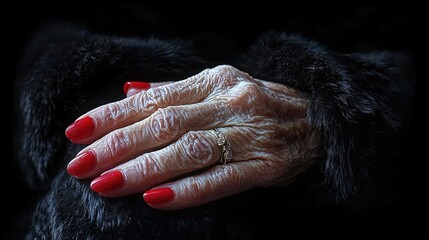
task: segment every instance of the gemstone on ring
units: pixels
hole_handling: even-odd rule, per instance
[[[227,138],[224,135],[218,128],[215,128],[213,131],[217,139],[217,144],[221,149],[221,157],[219,161],[223,164],[224,164],[228,163],[232,161],[232,156],[231,145]]]

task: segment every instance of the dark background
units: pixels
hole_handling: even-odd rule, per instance
[[[244,7],[234,7],[227,4],[219,3],[193,8],[185,8],[181,3],[165,4],[148,4],[148,18],[136,18],[131,14],[124,17],[122,13],[143,7],[136,3],[100,5],[96,4],[81,4],[69,1],[65,3],[45,4],[22,4],[3,8],[3,30],[7,33],[3,36],[2,75],[1,79],[3,98],[3,115],[6,144],[1,159],[2,206],[2,218],[8,223],[2,226],[8,229],[17,213],[31,207],[31,203],[36,197],[34,193],[26,187],[19,176],[25,172],[19,172],[15,162],[13,147],[14,111],[16,104],[14,97],[16,67],[28,41],[38,28],[49,22],[67,21],[82,23],[98,31],[111,34],[144,35],[152,34],[167,38],[176,37],[197,39],[197,47],[201,44],[214,61],[222,62],[222,58],[234,52],[242,51],[261,34],[269,30],[280,30],[293,33],[297,33],[318,41],[335,51],[346,52],[373,51],[377,49],[406,52],[412,58],[416,57],[416,41],[417,33],[414,26],[416,13],[411,6],[362,5],[347,7],[315,5],[295,7],[285,7],[257,4]],[[395,182],[398,201],[391,207],[377,215],[375,219],[363,219],[371,223],[364,226],[376,229],[385,229],[392,233],[402,233],[413,234],[418,224],[408,230],[409,222],[422,214],[422,189],[418,189],[417,184],[420,180],[416,170],[421,167],[421,157],[417,157],[414,137],[415,123],[415,108],[414,103],[410,109],[409,128],[403,136],[409,140],[402,145],[398,176]],[[128,28],[115,27],[131,21],[149,21],[146,32],[133,28],[131,23]]]

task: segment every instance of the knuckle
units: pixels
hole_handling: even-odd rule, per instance
[[[260,106],[267,102],[266,96],[265,95],[263,91],[256,83],[252,82],[243,82],[240,87],[239,92],[237,96],[230,99],[229,103],[232,109],[239,111],[244,109],[251,110],[255,107]]]
[[[132,135],[123,130],[117,130],[108,134],[105,141],[106,142],[107,150],[111,156],[119,157],[128,152],[130,148],[134,146],[135,140]]]
[[[186,134],[182,139],[180,148],[183,155],[187,158],[186,161],[191,161],[191,163],[200,166],[204,166],[210,163],[214,157],[214,148],[207,137],[207,136],[198,132],[190,132]]]
[[[206,68],[208,69],[205,69],[198,74],[198,75],[191,77],[192,78],[198,79],[199,78],[208,78],[206,77],[210,76],[211,72],[212,69],[210,68]]]
[[[146,185],[152,185],[152,183],[161,173],[162,175],[162,168],[160,167],[156,157],[149,153],[144,155],[141,159],[134,164],[134,171],[136,171],[140,177],[139,181],[137,182],[145,182]]]
[[[158,86],[160,87],[151,88],[146,91],[142,94],[140,96],[136,101],[140,102],[145,110],[155,111],[156,110],[163,107],[164,100],[168,97],[169,93],[168,88],[162,87],[164,86]]]
[[[239,71],[239,70],[230,65],[220,65],[212,69],[213,70],[217,71],[223,74],[227,74],[233,72]]]
[[[157,110],[153,115],[151,122],[151,129],[153,136],[157,141],[164,142],[172,139],[176,139],[179,135],[180,131],[180,116],[179,112],[176,108],[172,107],[168,107],[166,108],[162,108]]]
[[[202,181],[198,179],[195,177],[190,177],[187,182],[186,184],[186,188],[185,188],[188,193],[186,194],[193,197],[189,199],[192,203],[198,203],[204,201],[206,197],[206,192],[211,192],[211,188],[210,184],[206,184]]]
[[[216,67],[209,70],[210,78],[216,85],[217,86],[221,88],[228,88],[233,86],[237,83],[238,79],[238,75],[239,76],[241,72],[237,69],[229,65],[221,65]]]
[[[107,123],[112,123],[119,120],[126,118],[129,109],[127,105],[126,105],[124,101],[120,101],[111,104],[107,104],[106,106],[102,108],[102,112],[101,114],[103,120],[104,118]]]

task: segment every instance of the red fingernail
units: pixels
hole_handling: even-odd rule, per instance
[[[145,192],[143,196],[144,199],[148,204],[153,205],[165,203],[172,200],[174,197],[174,193],[172,189],[170,188],[156,188],[158,189],[153,189]]]
[[[88,137],[90,136],[94,133],[95,127],[93,119],[89,116],[87,116],[83,118],[76,121],[67,128],[65,134],[67,138],[74,142]]]
[[[89,172],[95,168],[97,162],[96,159],[95,155],[92,151],[88,151],[78,156],[68,164],[67,169],[67,170],[71,175],[76,176],[81,176]]]
[[[143,90],[146,90],[150,88],[150,83],[144,82],[126,82],[124,85],[124,94],[126,95],[129,89],[131,88],[135,88]]]
[[[118,170],[114,170],[101,175],[101,176],[95,179],[91,182],[91,189],[96,192],[106,192],[111,191],[120,187],[124,185],[125,181],[124,177],[121,171]]]

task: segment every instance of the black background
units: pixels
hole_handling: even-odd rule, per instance
[[[177,2],[172,4],[148,4],[151,14],[160,16],[147,30],[164,37],[178,36],[185,38],[206,37],[198,42],[209,45],[213,50],[210,54],[215,62],[232,51],[242,51],[262,33],[272,29],[302,34],[307,37],[319,41],[331,49],[343,52],[370,51],[376,49],[399,51],[406,51],[412,58],[416,57],[416,43],[417,31],[415,27],[416,7],[408,6],[363,5],[348,7],[317,5],[297,6],[253,5],[239,6],[233,7],[228,4],[214,2],[200,6],[186,7]],[[16,213],[28,207],[30,202],[35,198],[34,194],[20,179],[20,174],[14,162],[13,137],[14,120],[13,112],[16,107],[14,96],[14,85],[17,64],[26,44],[34,32],[46,22],[64,21],[81,22],[103,32],[121,34],[124,29],[112,29],[112,25],[125,20],[119,18],[120,12],[135,8],[134,2],[119,8],[117,4],[102,5],[96,4],[83,4],[70,1],[52,4],[17,4],[13,6],[2,6],[3,35],[2,40],[2,71],[1,86],[3,98],[2,109],[6,109],[2,114],[5,143],[0,168],[2,169],[0,182],[2,191],[2,219],[6,221],[5,229],[9,228]],[[417,187],[420,178],[417,173],[423,159],[417,156],[414,134],[415,126],[415,105],[411,109],[410,129],[404,137],[411,139],[402,146],[401,153],[400,172],[396,181],[399,200],[396,204],[375,221],[365,219],[371,223],[364,226],[393,233],[414,234],[419,225],[409,223],[423,214],[421,201],[424,190]],[[224,37],[232,40],[222,47],[218,44]],[[138,29],[134,33],[131,25],[126,31],[138,35]],[[163,26],[159,29],[151,26]]]

